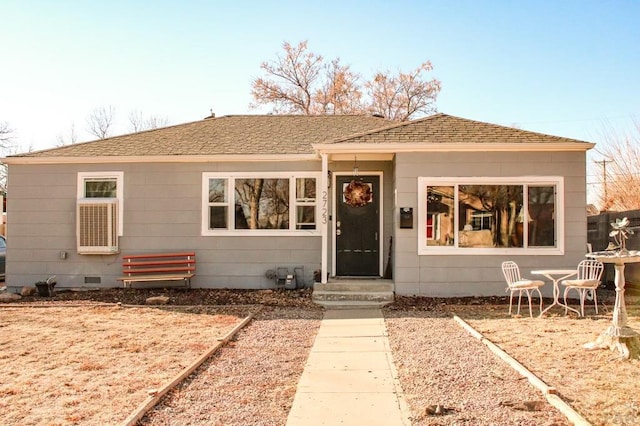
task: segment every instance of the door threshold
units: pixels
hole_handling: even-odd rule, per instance
[[[382,280],[383,278],[379,276],[334,276],[336,277],[332,277],[332,279],[339,280]]]

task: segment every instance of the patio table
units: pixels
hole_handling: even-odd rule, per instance
[[[577,274],[577,269],[545,269],[541,270],[533,270],[531,273],[535,275],[542,275],[544,276],[553,282],[553,303],[540,312],[540,317],[556,305],[560,306],[577,313],[579,315],[581,314],[578,310],[568,306],[561,302],[559,298],[560,293],[559,282],[565,279]]]

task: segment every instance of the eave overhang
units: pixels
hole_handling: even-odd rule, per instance
[[[228,162],[286,162],[309,161],[318,161],[320,157],[315,154],[253,154],[249,155],[229,154],[221,154],[217,155],[178,155],[156,156],[102,156],[80,157],[48,157],[26,156],[16,156],[6,157],[2,159],[2,163],[7,164],[96,164],[113,163],[117,164],[124,163],[205,163]]]
[[[437,143],[429,144],[421,143],[417,144],[403,143],[370,144],[362,143],[346,143],[324,144],[314,144],[313,147],[319,154],[364,153],[388,153],[392,154],[406,152],[585,152],[593,148],[596,144],[585,142],[562,142],[560,143]]]
[[[318,161],[322,154],[328,154],[332,160],[350,159],[356,153],[361,160],[391,160],[396,153],[411,152],[585,152],[593,148],[596,144],[584,142],[564,142],[560,143],[448,143],[425,144],[391,143],[379,144],[353,143],[313,144],[314,153],[300,154],[245,154],[188,155],[110,156],[87,156],[83,157],[69,156],[10,156],[2,159],[3,164],[72,164],[167,163],[260,162],[285,162]]]

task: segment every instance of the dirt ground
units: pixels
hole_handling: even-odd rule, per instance
[[[637,359],[620,361],[615,353],[607,349],[587,350],[583,345],[596,339],[611,323],[611,316],[604,315],[585,318],[554,316],[543,318],[525,318],[509,319],[493,318],[466,310],[464,306],[456,308],[455,313],[518,361],[549,385],[557,389],[560,396],[594,425],[640,425],[640,364]],[[640,331],[640,322],[637,316],[630,319],[629,325]]]
[[[447,316],[457,315],[522,364],[549,385],[555,387],[562,398],[594,425],[640,425],[640,359],[620,360],[617,354],[607,349],[587,350],[582,345],[593,341],[612,323],[612,308],[615,298],[614,292],[602,292],[599,301],[599,315],[594,315],[593,302],[585,307],[587,317],[579,318],[575,314],[564,315],[564,309],[555,307],[542,318],[528,316],[528,308],[521,312],[521,316],[509,316],[506,298],[473,299],[467,298],[454,301],[447,301],[425,298],[399,298],[388,309],[408,312],[425,311],[438,311]],[[638,297],[626,297],[629,326],[640,331],[640,301]],[[545,305],[550,304],[552,300],[546,300]],[[577,307],[577,301],[573,301],[573,307]]]
[[[576,316],[564,316],[563,309],[557,309],[558,313],[540,318],[506,318],[504,306],[479,310],[472,309],[468,306],[452,306],[448,308],[494,343],[499,346],[549,385],[557,388],[560,396],[594,425],[640,425],[640,361],[636,359],[621,361],[617,354],[607,349],[586,350],[582,345],[594,341],[612,323],[611,313],[580,318]],[[635,307],[629,319],[629,325],[636,330],[640,330],[640,318]]]
[[[0,314],[0,408],[4,424],[8,425],[109,424],[121,422],[146,398],[148,390],[160,388],[232,329],[248,311],[227,309],[222,312],[207,308],[185,309],[170,311],[144,307],[136,308],[123,308],[115,306],[95,306],[68,307],[51,305],[46,307],[1,307]]]
[[[112,289],[76,290],[55,291],[54,297],[40,297],[36,295],[21,298],[20,303],[40,303],[44,304],[59,303],[69,304],[90,302],[119,303],[126,305],[144,305],[147,298],[159,296],[165,296],[169,298],[167,305],[172,306],[194,306],[259,305],[283,307],[304,307],[316,310],[322,310],[319,306],[311,301],[312,289],[286,290],[259,290],[225,289],[214,290],[198,289],[172,288],[137,289],[133,288],[110,288]]]
[[[146,392],[171,378],[205,350],[207,346],[229,330],[256,305],[322,310],[311,301],[311,290],[280,291],[222,290],[134,290],[113,289],[87,292],[60,292],[53,298],[27,297],[17,304],[24,307],[2,306],[0,310],[0,376],[0,409],[10,424],[105,424],[101,409],[110,414],[117,405],[124,418],[146,396]],[[593,305],[587,308],[587,318],[566,315],[559,308],[542,318],[508,316],[506,298],[469,298],[445,299],[397,297],[396,302],[385,309],[394,311],[394,315],[424,311],[439,312],[444,316],[458,315],[524,365],[549,385],[557,388],[560,396],[595,425],[640,425],[640,401],[639,360],[618,361],[609,350],[585,350],[582,345],[595,339],[611,323],[613,294],[600,296],[601,308],[599,315],[593,315]],[[130,305],[143,304],[148,296],[167,295],[173,310],[160,310],[148,307],[117,308],[104,306],[87,309],[88,303],[103,302]],[[640,306],[636,297],[627,301],[630,326],[640,331]],[[54,422],[50,414],[56,410],[64,412],[64,421]],[[26,308],[32,302],[48,308]],[[204,305],[227,305],[224,309]],[[188,309],[177,306],[196,306]]]

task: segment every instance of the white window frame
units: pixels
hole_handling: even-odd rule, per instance
[[[123,213],[124,199],[123,195],[124,191],[124,172],[120,171],[111,171],[103,172],[97,171],[99,172],[78,172],[77,177],[77,199],[85,199],[85,181],[91,179],[91,180],[108,179],[116,179],[116,198],[118,201],[118,236],[123,236]],[[97,201],[101,198],[91,198]]]
[[[418,255],[564,255],[565,248],[564,243],[564,178],[560,176],[526,176],[522,177],[418,177]],[[528,204],[528,193],[526,189],[530,186],[555,186],[556,190],[555,209],[556,245],[552,247],[522,247],[486,248],[458,247],[459,239],[459,217],[455,213],[454,220],[455,237],[453,246],[427,246],[426,228],[427,210],[427,186],[454,186],[460,184],[475,185],[521,185],[525,187],[523,203]],[[458,205],[456,192],[454,205]]]
[[[202,172],[202,216],[201,235],[206,236],[218,236],[223,235],[246,236],[321,236],[320,212],[319,207],[321,203],[319,203],[321,172]],[[244,178],[289,179],[289,229],[232,229],[233,221],[231,216],[234,212],[235,194],[235,180]],[[226,179],[227,215],[227,223],[230,229],[209,229],[209,183],[209,179]],[[296,195],[296,178],[314,178],[316,182],[316,200],[312,203],[307,200],[298,201]],[[297,221],[297,207],[313,205],[315,209],[315,219],[316,229],[296,229]],[[226,203],[213,203],[220,206]]]
[[[292,179],[294,183],[293,185],[294,189],[294,193],[292,196],[290,195],[293,202],[294,214],[295,221],[293,225],[295,230],[304,230],[302,229],[298,229],[298,224],[297,220],[298,216],[298,207],[314,207],[314,222],[313,224],[316,228],[312,230],[318,230],[319,225],[318,220],[318,191],[319,179],[314,176],[299,176]],[[298,198],[297,193],[298,188],[297,183],[297,179],[305,179],[307,178],[311,178],[315,179],[316,187],[316,197],[312,199],[308,198]],[[309,224],[302,223],[299,225],[307,225]]]

